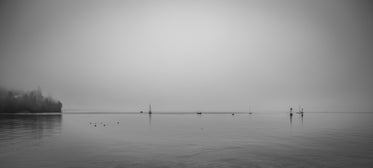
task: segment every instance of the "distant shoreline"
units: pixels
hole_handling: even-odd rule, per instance
[[[42,112],[40,113],[0,113],[0,115],[62,115],[62,112]]]
[[[148,115],[148,113],[146,112],[142,113],[138,112],[103,112],[105,111],[99,112],[88,112],[90,111],[84,112],[80,112],[82,111],[76,112],[71,111],[67,112],[61,112],[64,114],[137,114]],[[200,112],[203,114],[233,114],[231,113],[240,114],[249,114],[249,112]],[[151,114],[197,114],[197,112],[154,112]]]
[[[75,111],[77,112],[71,111],[67,111],[69,112],[61,112],[64,114],[137,114],[148,115],[148,113],[146,112],[142,113],[138,112],[123,112],[99,111]],[[250,114],[250,112],[201,112],[202,116],[204,114],[233,114],[231,113],[238,114]],[[151,114],[197,114],[197,112],[154,112]],[[305,114],[324,113],[332,113],[330,114],[337,113],[373,113],[373,112],[305,112]],[[283,112],[252,112],[252,114],[270,114],[277,113],[275,114],[290,113],[286,111],[285,111]]]
[[[120,114],[124,115],[128,114],[132,114],[149,115],[148,113],[130,112],[75,112],[69,111],[71,112],[49,112],[29,113],[0,113],[0,116],[12,115],[17,116],[28,115],[32,116],[33,115],[37,116],[38,115],[65,115],[63,114],[70,115],[101,115]],[[166,114],[175,115],[184,115],[197,114],[197,112],[155,112],[150,115],[168,115]],[[207,115],[216,114],[220,115],[233,114],[231,113],[238,114],[250,114],[249,112],[202,112],[201,115]],[[308,112],[307,114],[327,113],[330,114],[348,114],[352,113],[361,114],[366,114],[373,113],[373,112]],[[252,114],[271,114],[275,113],[278,114],[285,113],[289,113],[287,112],[257,112]]]

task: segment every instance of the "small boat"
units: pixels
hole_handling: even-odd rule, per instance
[[[195,114],[197,114],[201,115],[202,113],[203,112],[198,112]]]
[[[299,111],[295,113],[299,114],[303,114],[304,113],[303,110],[303,106],[302,108],[300,107],[299,106]]]

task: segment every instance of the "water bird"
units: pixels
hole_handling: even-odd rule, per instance
[[[233,112],[232,115],[235,115]]]

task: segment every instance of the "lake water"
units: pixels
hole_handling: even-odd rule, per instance
[[[234,115],[226,114],[154,114],[150,116],[146,114],[70,114],[43,116],[0,116],[0,168],[7,168],[50,168],[55,167],[78,168],[90,168],[101,167],[110,168],[133,167],[157,167],[161,168],[188,167],[332,167],[373,167],[373,113],[306,113],[303,119],[296,113],[291,120],[287,113],[255,113],[251,114],[238,114]]]

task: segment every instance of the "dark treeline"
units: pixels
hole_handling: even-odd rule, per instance
[[[41,91],[39,87],[37,90],[29,91],[30,92],[20,91],[9,91],[4,89],[0,89],[0,113],[36,113],[57,112],[61,112],[62,107],[62,103],[59,101],[57,101],[52,98],[43,96]]]

